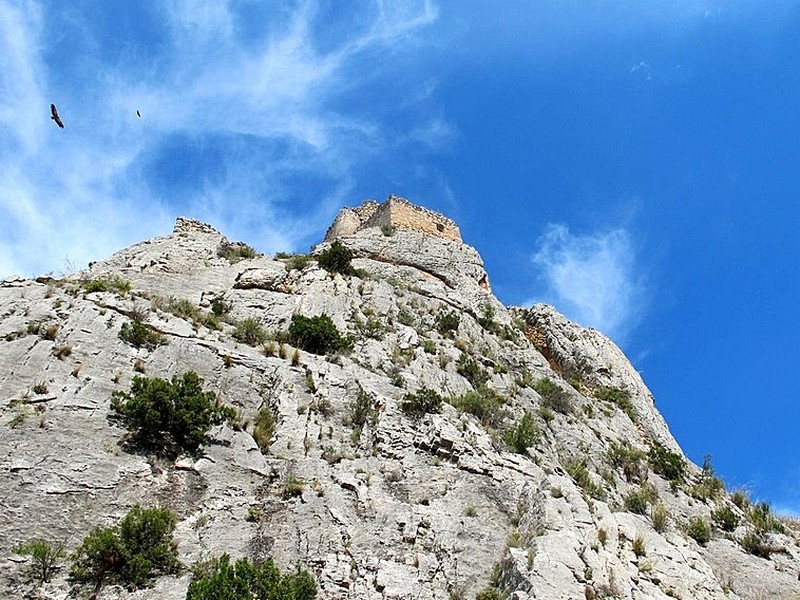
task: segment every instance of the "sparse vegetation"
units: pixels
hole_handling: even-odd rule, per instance
[[[507,429],[504,435],[504,440],[511,451],[521,454],[526,453],[528,448],[532,446],[537,442],[539,435],[539,431],[532,414],[526,411],[522,417],[511,427]]]
[[[662,503],[658,503],[653,506],[651,512],[651,516],[653,527],[658,533],[663,533],[667,530],[669,523],[669,509]]]
[[[632,491],[627,494],[624,500],[624,504],[627,511],[646,516],[648,507],[654,499],[654,494],[653,489],[646,485],[642,485],[637,489]]]
[[[710,455],[705,455],[700,480],[691,488],[691,495],[699,500],[704,501],[717,498],[724,492],[725,488],[724,484],[715,474]]]
[[[374,426],[377,421],[379,408],[377,402],[373,396],[366,393],[359,385],[357,395],[350,404],[348,408],[348,418],[349,422],[355,429],[360,430],[367,424]]]
[[[484,425],[493,426],[497,426],[500,413],[500,407],[502,403],[502,398],[494,391],[484,387],[479,391],[472,391],[457,397],[451,397],[446,401],[459,410],[476,416]]]
[[[441,412],[442,397],[434,390],[423,387],[415,394],[407,393],[404,397],[400,405],[401,410],[407,415],[416,418],[422,417],[426,414],[437,413]]]
[[[533,388],[542,398],[542,402],[544,406],[556,412],[564,414],[571,414],[573,409],[573,405],[568,393],[557,384],[548,378],[544,378],[535,383]]]
[[[13,551],[20,555],[29,556],[31,560],[31,569],[36,579],[41,583],[45,583],[49,582],[53,574],[58,567],[58,561],[66,556],[63,542],[52,544],[46,540],[42,539],[36,539],[19,546]]]
[[[606,456],[612,466],[622,471],[627,482],[633,481],[637,482],[645,480],[647,476],[647,465],[645,460],[647,455],[644,451],[633,448],[627,440],[620,443],[612,441],[609,445]]]
[[[268,450],[276,425],[275,417],[271,409],[267,405],[258,412],[254,422],[252,436],[262,452]]]
[[[243,259],[253,259],[258,255],[254,249],[248,245],[241,242],[222,242],[218,248],[217,253],[219,257],[227,259],[231,264]]]
[[[477,390],[485,385],[489,378],[487,371],[482,367],[478,363],[475,359],[462,352],[457,365],[457,372],[467,379],[472,386]]]
[[[302,271],[304,269],[312,262],[312,258],[307,255],[294,255],[290,256],[287,256],[288,260],[285,264],[286,271],[298,270]]]
[[[648,460],[655,473],[662,475],[666,479],[674,486],[681,484],[684,480],[687,472],[687,467],[685,459],[678,453],[670,450],[656,441],[649,451],[648,456]]]
[[[232,335],[237,341],[252,346],[257,346],[265,342],[268,336],[259,319],[255,317],[248,317],[236,322]]]
[[[224,296],[216,296],[211,300],[210,305],[212,314],[218,318],[222,318],[228,315],[232,309],[232,305],[225,300]]]
[[[604,500],[607,494],[604,488],[593,480],[590,474],[585,459],[578,461],[571,461],[564,464],[564,468],[582,490],[591,497],[600,500]]]
[[[183,450],[192,452],[207,442],[207,433],[212,425],[235,420],[236,414],[232,408],[218,404],[214,393],[202,391],[203,380],[190,370],[181,377],[175,376],[169,381],[163,379],[134,376],[129,393],[117,391],[112,394],[112,410],[118,414],[130,433],[130,442],[143,449],[158,452],[175,453]]]
[[[711,539],[711,531],[707,522],[702,517],[696,516],[692,516],[689,520],[686,526],[686,534],[693,539],[698,542],[701,546],[705,546]]]
[[[85,538],[73,555],[70,576],[78,582],[92,582],[98,587],[107,581],[124,584],[137,588],[146,585],[151,578],[157,575],[177,573],[180,569],[177,552],[177,545],[173,539],[173,534],[177,521],[176,516],[167,508],[144,509],[135,505],[118,525],[107,528],[96,528]]]
[[[604,386],[597,389],[593,395],[600,400],[610,402],[617,406],[635,422],[638,417],[636,410],[631,400],[629,392],[625,389],[614,387],[606,387]]]
[[[723,531],[730,532],[734,531],[739,524],[740,518],[735,511],[726,505],[711,512],[712,519]]]
[[[644,539],[641,535],[637,535],[632,543],[632,550],[635,556],[638,558],[646,556],[646,544]]]
[[[451,311],[447,312],[441,311],[436,318],[435,325],[437,331],[442,335],[446,337],[453,337],[453,333],[457,331],[460,323],[460,315],[455,311]]]
[[[163,343],[163,336],[139,320],[134,319],[122,324],[118,336],[120,340],[137,348],[154,349]]]
[[[308,572],[299,568],[292,574],[282,574],[270,557],[262,563],[251,564],[247,558],[242,558],[232,564],[228,553],[222,556],[196,566],[186,594],[186,600],[311,600],[316,597],[317,589],[315,581]]]
[[[86,293],[114,291],[121,295],[124,295],[131,291],[131,283],[117,275],[113,275],[105,278],[88,280],[82,283],[82,287]]]

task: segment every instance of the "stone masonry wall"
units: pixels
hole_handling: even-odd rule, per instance
[[[459,227],[450,219],[438,213],[413,204],[402,198],[392,195],[387,200],[380,204],[374,201],[369,200],[354,208],[345,207],[340,211],[325,237],[324,241],[328,242],[339,237],[352,234],[364,228],[385,226],[414,231],[462,243]]]

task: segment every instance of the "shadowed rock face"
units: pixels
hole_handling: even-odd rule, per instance
[[[472,598],[493,580],[516,598],[793,598],[800,594],[795,531],[763,533],[773,551],[768,560],[746,553],[738,542],[755,529],[725,492],[702,499],[709,477],[689,463],[685,481],[672,484],[643,456],[656,445],[680,453],[646,386],[619,349],[601,333],[574,325],[549,306],[507,309],[490,293],[481,256],[463,243],[400,228],[390,237],[371,227],[337,238],[353,252],[358,276],[330,275],[312,261],[302,269],[286,270],[290,259],[241,258],[244,249],[205,224],[179,218],[172,235],[140,243],[65,279],[17,280],[0,283],[0,597],[66,598],[71,586],[64,567],[40,590],[29,578],[29,565],[11,549],[35,537],[64,541],[71,551],[93,527],[113,525],[133,504],[167,506],[179,516],[176,538],[184,565],[226,552],[258,561],[271,554],[284,569],[300,563],[317,577],[320,598]],[[192,370],[221,401],[241,411],[243,427],[217,426],[198,455],[166,459],[133,452],[123,442],[126,431],[109,415],[112,392],[129,390],[133,375],[167,378]],[[252,317],[267,331],[286,330],[293,314],[324,315],[355,340],[350,354],[320,356],[271,343],[256,348],[235,341],[236,324]],[[115,586],[103,587],[100,598],[183,599],[190,580],[187,576],[156,578],[152,588],[131,592]],[[731,534],[712,527],[711,541],[703,547],[684,532],[692,516],[713,524],[711,513],[728,506],[743,521]],[[431,388],[447,399],[439,413],[410,418],[399,407],[408,394]],[[133,316],[161,334],[164,342],[150,349],[130,346],[118,334]],[[539,433],[527,448],[513,453],[503,440],[528,411]],[[257,414],[267,406],[276,417],[275,433],[262,450],[252,436]],[[469,392],[495,410],[465,412],[459,398]],[[210,317],[213,300],[222,298],[231,311],[216,325]],[[368,398],[369,417],[360,419],[355,407]],[[301,481],[300,493],[285,493],[287,481]],[[86,283],[97,280],[116,282],[104,291]],[[442,326],[446,315],[456,316],[456,328]],[[541,380],[550,379],[559,393],[547,392]],[[644,505],[630,501],[637,494],[645,496]]]

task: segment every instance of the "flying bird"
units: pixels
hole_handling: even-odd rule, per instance
[[[141,114],[139,110],[137,110],[136,113],[137,117],[141,118]]]
[[[60,128],[64,128],[64,125],[58,113],[57,109],[55,105],[51,103],[51,119],[55,121],[55,122]]]

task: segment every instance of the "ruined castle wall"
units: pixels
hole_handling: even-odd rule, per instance
[[[390,226],[400,229],[410,230],[459,242],[462,241],[459,229],[453,221],[440,214],[412,204],[401,198],[392,196],[377,209],[375,213],[363,226],[368,227],[374,227]]]
[[[458,242],[462,241],[459,229],[453,221],[440,214],[412,204],[405,199],[395,196],[391,196],[382,204],[369,200],[354,208],[343,208],[339,213],[325,236],[324,241],[328,242],[339,237],[353,234],[362,229],[374,227],[390,227],[418,232]]]

